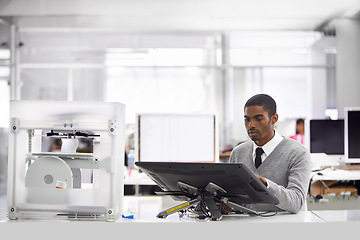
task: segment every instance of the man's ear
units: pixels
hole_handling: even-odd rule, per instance
[[[271,117],[271,122],[273,126],[278,120],[278,114],[276,113]]]

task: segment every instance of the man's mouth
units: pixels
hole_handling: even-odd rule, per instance
[[[258,133],[258,130],[248,130],[248,135],[253,135]]]

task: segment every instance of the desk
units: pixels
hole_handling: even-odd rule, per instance
[[[174,213],[163,219],[155,217],[160,211],[181,203],[180,201],[176,201],[168,196],[149,196],[147,197],[129,196],[124,197],[124,214],[130,213],[134,214],[134,220],[122,219],[118,219],[117,222],[131,221],[132,222],[174,222],[172,223],[181,222],[205,222],[209,220],[203,220],[186,216],[180,218],[178,213]],[[268,217],[250,216],[246,214],[232,215],[225,215],[220,222],[228,222],[267,223],[272,222],[278,223],[282,222],[285,223],[313,222],[322,222],[324,221],[309,211],[302,211],[296,214],[292,214],[284,212],[278,212],[276,216]]]
[[[149,178],[145,173],[141,173],[136,169],[132,170],[131,170],[124,172],[124,184],[127,185],[157,185],[154,181]]]
[[[176,201],[168,196],[124,196],[123,209],[124,215],[130,214],[134,214],[134,219],[118,218],[115,223],[171,223],[187,222],[190,223],[201,222],[205,222],[208,220],[202,220],[185,216],[180,218],[177,212],[163,219],[155,217],[161,211],[182,202]],[[310,211],[302,211],[297,214],[292,214],[284,212],[280,212],[276,215],[272,217],[266,217],[250,216],[246,214],[224,216],[220,222],[231,222],[254,223],[267,223],[271,222],[280,223],[290,222],[294,223],[309,222],[325,222]],[[4,223],[9,222],[38,222],[41,220],[33,220],[11,221],[3,217],[0,222]],[[65,222],[61,221],[51,220],[51,222]]]
[[[345,164],[339,160],[335,160],[327,155],[325,154],[311,154],[311,159],[313,167],[313,170],[320,169],[324,170],[313,172],[312,176],[314,181],[319,180],[360,180],[360,164],[354,165]]]
[[[152,180],[144,173],[141,173],[137,170],[139,169],[127,170],[127,168],[125,172],[124,170],[124,185],[134,185],[135,187],[135,195],[139,195],[139,187],[140,185],[157,186],[157,184]]]
[[[312,177],[311,195],[321,195],[331,193],[340,194],[346,192],[352,195],[357,195],[357,189],[350,184],[349,186],[345,187],[340,186],[336,188],[327,188],[331,185],[339,181],[345,181],[360,180],[360,173],[359,166],[350,165],[342,168],[325,168],[324,170],[312,173]],[[326,186],[323,185],[326,184]]]
[[[219,153],[219,158],[229,158],[231,155],[231,151],[226,151],[228,152],[223,152]]]
[[[312,175],[312,177],[313,181],[322,180],[334,180],[339,181],[356,180],[360,180],[360,170],[350,170],[334,168],[327,168],[323,170],[318,172],[314,172]],[[323,175],[319,175],[319,173],[321,174]]]
[[[327,222],[353,222],[355,221],[360,222],[360,210],[323,210],[319,211],[312,211],[313,213],[314,214],[324,221]]]
[[[179,202],[175,201],[168,196],[152,196],[148,197],[140,196],[124,196],[124,213],[127,211],[134,211],[135,219],[132,220],[120,218],[113,223],[88,221],[10,221],[6,219],[0,222],[0,232],[6,236],[17,239],[19,234],[23,238],[32,234],[45,236],[60,239],[94,239],[98,240],[107,238],[112,239],[123,237],[130,239],[169,238],[182,238],[186,237],[193,238],[201,236],[202,239],[219,239],[239,237],[244,238],[256,237],[255,239],[268,238],[272,236],[277,236],[277,238],[295,236],[305,239],[310,236],[313,238],[317,236],[327,238],[324,236],[332,237],[340,232],[342,237],[348,233],[353,233],[352,229],[356,228],[360,222],[360,211],[337,211],[337,217],[331,218],[332,211],[302,211],[296,214],[291,214],[283,212],[271,217],[254,217],[246,215],[242,215],[224,216],[221,221],[211,221],[201,220],[190,218],[179,218],[178,214],[173,214],[164,219],[156,218],[158,212]],[[344,221],[345,225],[331,225],[323,223],[335,221],[338,219]],[[349,224],[348,221],[352,221],[356,226]],[[336,233],[333,232],[335,226]]]
[[[127,185],[157,185],[154,181],[149,178],[145,173],[141,173],[136,169],[132,170],[128,170],[125,172],[124,173],[124,184]]]

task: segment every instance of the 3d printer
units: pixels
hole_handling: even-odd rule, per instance
[[[118,103],[34,101],[10,101],[10,119],[7,204],[9,219],[36,219],[99,220],[114,221],[121,215],[123,194],[123,173],[125,137],[125,105]]]

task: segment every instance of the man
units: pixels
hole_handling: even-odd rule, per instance
[[[259,94],[250,98],[246,103],[244,109],[244,120],[246,129],[251,140],[241,144],[233,149],[230,158],[230,162],[235,163],[244,163],[259,179],[279,200],[279,204],[275,206],[263,204],[259,204],[246,206],[257,211],[279,211],[283,210],[292,213],[296,213],[300,210],[306,208],[306,198],[311,169],[310,154],[301,143],[289,138],[285,138],[278,133],[273,127],[278,120],[278,115],[276,112],[276,102],[269,95],[263,94]]]

